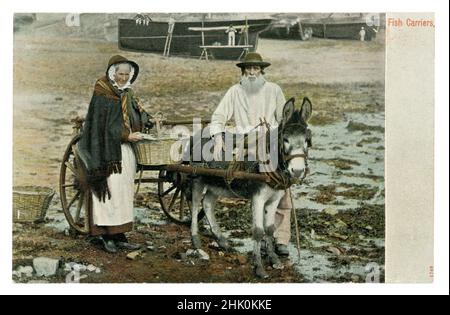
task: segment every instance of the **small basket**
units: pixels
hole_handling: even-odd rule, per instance
[[[36,222],[43,221],[45,217],[51,201],[55,193],[55,192],[52,188],[35,186],[17,186],[13,188],[13,222]]]
[[[177,148],[173,146],[179,139],[168,139],[163,139],[151,140],[145,139],[134,143],[134,149],[138,165],[149,166],[158,166],[172,164],[177,164],[181,162],[173,160],[171,156],[175,152],[171,152]]]

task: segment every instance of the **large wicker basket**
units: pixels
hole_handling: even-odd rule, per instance
[[[55,192],[52,188],[35,186],[17,186],[13,188],[13,222],[38,222],[44,219],[49,206]]]
[[[165,138],[167,139],[161,139],[151,140],[145,139],[134,143],[134,149],[138,165],[149,166],[158,166],[172,164],[176,164],[180,162],[171,158],[174,156],[173,151],[176,147],[172,146],[179,140],[175,139]]]

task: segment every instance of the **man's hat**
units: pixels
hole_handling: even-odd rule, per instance
[[[266,62],[263,61],[261,55],[257,53],[253,52],[249,52],[251,53],[247,53],[245,57],[243,62],[238,63],[237,66],[241,68],[244,68],[248,66],[260,66],[261,68],[265,68],[271,65],[270,63]]]
[[[133,61],[129,60],[126,58],[120,55],[116,55],[112,57],[111,57],[108,63],[108,65],[106,73],[108,73],[109,70],[112,65],[123,63],[127,63],[131,65],[134,69],[134,74],[132,79],[131,77],[130,83],[132,83],[135,81],[137,77],[139,72],[139,68],[138,64]]]

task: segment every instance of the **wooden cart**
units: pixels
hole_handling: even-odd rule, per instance
[[[90,198],[90,193],[87,183],[86,171],[83,166],[77,152],[77,144],[80,138],[80,130],[84,121],[83,119],[77,118],[71,121],[74,123],[74,136],[68,145],[63,156],[60,171],[60,177],[59,188],[62,207],[63,211],[73,233],[78,234],[89,234],[91,214],[92,212]],[[181,224],[189,225],[191,221],[191,203],[186,196],[185,187],[186,174],[180,172],[167,170],[167,165],[155,166],[150,166],[138,165],[140,170],[135,181],[138,187],[143,183],[155,183],[157,186],[157,195],[161,208],[171,221]],[[171,125],[192,124],[192,122],[184,121],[163,121],[163,125]],[[149,173],[153,173],[153,176],[142,177],[142,173]]]
[[[172,222],[190,226],[191,220],[191,202],[187,195],[187,190],[189,183],[189,175],[193,174],[215,176],[223,179],[231,175],[225,170],[210,169],[181,164],[173,164],[154,166],[138,165],[139,171],[135,181],[138,191],[141,183],[155,183],[157,187],[157,196],[162,210]],[[87,183],[86,171],[77,152],[77,144],[80,138],[80,131],[84,119],[77,118],[73,120],[74,126],[74,136],[67,147],[62,160],[60,172],[60,181],[59,185],[62,208],[71,229],[71,233],[78,234],[89,234],[92,209],[90,200],[91,196]],[[269,178],[263,175],[237,171],[232,174],[233,178],[257,181],[268,182]],[[163,125],[185,125],[192,124],[192,121],[170,121],[164,120]],[[199,214],[199,220],[205,215],[202,210]],[[154,176],[141,176],[145,173]],[[206,119],[202,123],[210,123]]]

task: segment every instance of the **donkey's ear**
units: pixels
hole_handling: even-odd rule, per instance
[[[285,104],[283,110],[283,122],[286,123],[290,120],[295,110],[295,105],[294,107],[295,99],[296,98],[290,98]]]
[[[312,104],[310,100],[306,97],[304,97],[300,112],[301,120],[302,118],[303,122],[307,123],[311,116],[312,112]]]

